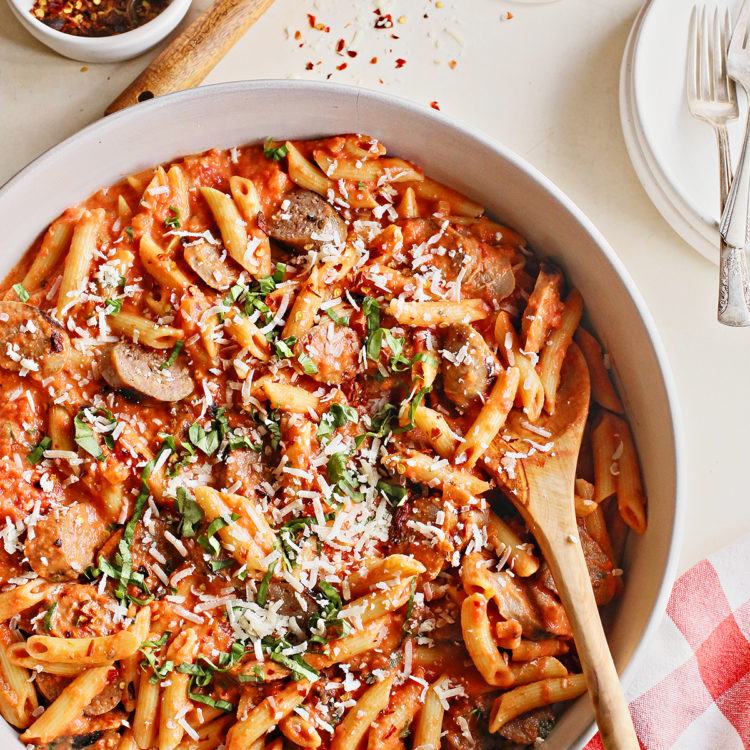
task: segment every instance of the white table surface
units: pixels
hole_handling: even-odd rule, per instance
[[[279,0],[217,66],[205,83],[255,78],[324,78],[384,90],[427,104],[437,100],[442,112],[488,133],[517,152],[553,180],[584,210],[612,244],[645,296],[667,350],[675,376],[684,421],[686,454],[685,527],[679,571],[750,530],[750,509],[743,477],[748,468],[750,412],[750,330],[724,328],[716,322],[717,269],[677,237],[651,204],[634,173],[625,148],[619,121],[618,78],[625,41],[640,4],[639,0],[563,0],[550,4],[525,4],[503,0],[443,0],[439,9],[435,0]],[[0,184],[45,150],[99,117],[108,103],[140,72],[156,51],[119,65],[89,65],[63,59],[29,36],[0,1]],[[338,57],[333,50],[338,37],[350,41],[359,25],[367,27],[357,38],[358,57]],[[372,29],[375,6],[393,14],[396,25],[389,32]],[[329,34],[309,28],[308,11],[332,28]],[[208,2],[195,0],[186,20],[191,20]],[[301,30],[304,48],[292,37],[296,30]],[[407,63],[397,70],[395,59],[404,58]],[[305,64],[322,62],[308,73]],[[346,70],[335,68],[346,60]]]

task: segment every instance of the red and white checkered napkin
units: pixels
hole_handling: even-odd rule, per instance
[[[739,541],[702,560],[678,579],[674,586],[663,622],[639,662],[639,669],[627,692],[631,712],[641,747],[648,750],[737,750],[750,747],[750,534]],[[603,750],[598,733],[584,750]]]

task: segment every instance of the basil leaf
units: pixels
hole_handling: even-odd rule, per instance
[[[289,149],[285,143],[280,146],[274,146],[274,139],[269,137],[264,144],[264,156],[268,159],[278,162],[289,153]]]
[[[180,212],[178,208],[170,204],[169,209],[173,216],[168,217],[165,221],[165,227],[172,229],[179,229],[181,226],[181,219]]]
[[[324,311],[327,315],[336,325],[345,327],[349,326],[350,322],[349,318],[340,316],[335,312],[333,308],[328,308]]]
[[[290,657],[280,653],[272,652],[268,655],[270,659],[290,669],[294,680],[306,679],[310,682],[315,682],[320,675],[320,673],[304,660],[301,654],[296,654]]]
[[[15,283],[12,288],[20,300],[25,303],[30,299],[30,295],[24,287],[22,283]]]
[[[341,597],[337,590],[329,583],[325,581],[319,581],[317,587],[320,592],[326,597],[336,610],[340,610],[343,605]]]
[[[90,425],[85,422],[82,417],[83,412],[81,410],[74,419],[74,428],[75,426],[74,439],[75,443],[82,449],[99,461],[103,461],[105,457]]]
[[[206,534],[198,537],[197,541],[206,551],[215,555],[219,554],[221,550],[220,544],[214,535],[220,530],[230,524],[223,517],[218,517],[212,521],[207,530]],[[240,516],[236,513],[231,513],[231,522],[236,521]]]
[[[303,352],[298,355],[297,359],[299,363],[302,367],[305,374],[314,374],[318,372],[317,366],[313,360],[306,354]]]
[[[256,597],[256,603],[261,607],[265,607],[267,599],[268,588],[276,567],[278,560],[274,560],[269,566],[267,571],[259,585]]]
[[[107,299],[105,302],[105,313],[108,315],[116,315],[121,311],[123,303],[123,299]]]
[[[37,443],[27,455],[27,460],[30,464],[35,465],[41,462],[43,459],[45,451],[51,448],[52,442],[50,437],[45,436]]]
[[[290,336],[285,339],[276,341],[274,344],[277,356],[281,358],[287,358],[295,356],[291,348],[297,343],[297,336]]]
[[[329,482],[337,486],[342,492],[350,497],[353,501],[358,503],[364,501],[364,495],[355,489],[356,481],[349,471],[345,468],[349,457],[347,454],[339,452],[332,455],[329,460],[327,466],[327,477]]]
[[[48,632],[52,629],[52,619],[56,611],[58,605],[55,601],[47,610],[45,615],[43,619],[43,625],[44,629]]]
[[[316,434],[318,439],[329,438],[335,431],[335,430],[349,422],[356,423],[359,418],[357,410],[353,407],[335,402],[328,411],[322,415],[318,430]]]
[[[387,483],[383,481],[379,481],[376,486],[376,489],[380,492],[396,507],[400,507],[404,503],[408,493],[407,489],[400,486]]]
[[[181,516],[178,528],[178,536],[189,538],[194,537],[198,526],[204,517],[204,512],[200,506],[183,486],[177,489],[175,504],[177,509]]]
[[[177,340],[175,344],[169,357],[164,363],[160,365],[160,369],[162,370],[166,369],[172,365],[176,360],[183,348],[185,343],[184,340]]]

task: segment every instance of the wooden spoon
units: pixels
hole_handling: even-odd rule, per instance
[[[527,458],[518,459],[511,476],[494,464],[494,473],[501,482],[534,535],[550,568],[569,619],[604,747],[608,750],[639,750],[639,745],[602,626],[579,539],[574,507],[574,486],[579,449],[589,409],[590,381],[586,361],[577,346],[570,345],[563,365],[554,414],[534,424],[552,433],[548,438],[522,429],[522,419],[510,427],[521,439],[504,443],[496,456],[508,449],[517,453],[528,454],[530,450],[529,440],[539,443],[554,442],[551,451],[536,451]]]
[[[274,0],[217,0],[205,10],[155,58],[151,64],[106,109],[105,114],[109,114],[154,97],[197,86],[259,17],[267,10]]]

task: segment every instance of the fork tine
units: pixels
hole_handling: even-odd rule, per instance
[[[698,35],[696,30],[698,11],[698,7],[694,4],[690,17],[690,28],[688,32],[688,53],[687,76],[687,90],[689,100],[695,99],[698,95],[697,85]]]
[[[712,59],[713,70],[712,81],[716,97],[727,98],[727,92],[724,81],[723,61],[724,63],[725,50],[722,44],[721,31],[718,7],[713,14],[711,33]]]
[[[716,11],[714,14],[713,24],[708,21],[707,12],[704,16],[705,27],[704,28],[705,52],[707,72],[707,89],[709,98],[713,100],[716,96],[716,55],[718,51],[714,33],[715,29]]]
[[[721,48],[725,53],[721,56],[722,64],[722,77],[727,93],[729,100],[736,100],[735,85],[734,80],[729,77],[727,69],[728,41],[730,38],[730,18],[729,11],[727,8],[725,11],[723,27],[721,30]]]
[[[750,17],[750,0],[745,0],[737,18],[731,37],[729,52],[730,55],[737,54],[738,51],[746,47],[747,39],[747,34],[748,20]]]
[[[698,90],[698,96],[703,99],[708,98],[708,85],[707,78],[708,54],[706,49],[707,41],[706,16],[706,10],[704,5],[701,9],[698,27],[698,48],[697,62],[698,80],[697,84]]]

